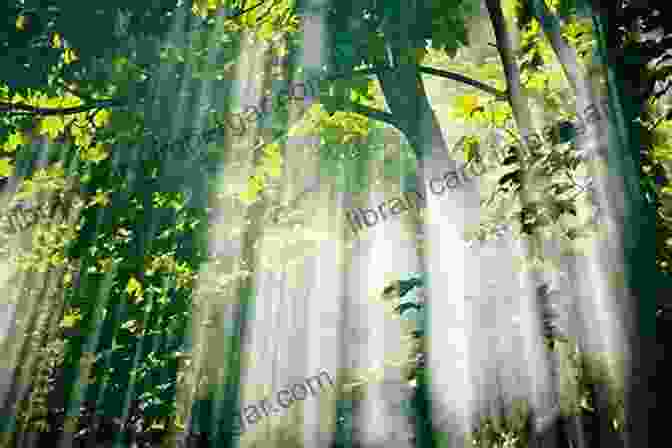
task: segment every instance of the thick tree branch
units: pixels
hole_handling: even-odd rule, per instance
[[[447,71],[430,67],[422,66],[418,66],[419,72],[450,79],[456,81],[461,82],[484,91],[495,96],[499,99],[504,101],[508,100],[508,93],[500,90],[481,82],[457,73]],[[394,69],[391,67],[375,67],[349,72],[339,73],[328,76],[324,78],[331,81],[354,76],[361,76],[376,75]]]
[[[429,67],[419,66],[419,70],[420,72],[453,80],[464,83],[484,91],[495,96],[501,100],[508,100],[508,94],[495,88],[476,80],[464,76],[457,73],[451,72]]]

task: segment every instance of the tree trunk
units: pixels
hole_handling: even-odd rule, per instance
[[[431,178],[439,178],[447,169],[457,173],[457,163],[449,158],[447,145],[444,139],[436,116],[429,102],[420,73],[414,66],[397,66],[397,70],[381,73],[378,76],[385,99],[392,114],[400,125],[399,131],[404,135],[415,153],[418,163],[418,170],[411,184],[415,184],[414,190],[424,198],[424,205],[429,205],[428,183]],[[435,391],[436,382],[420,377],[418,383],[417,399],[415,404],[418,417],[415,422],[416,436],[416,447],[428,447],[437,446],[433,436],[438,429],[438,418],[432,415],[443,406],[431,406],[432,402],[437,402]],[[460,191],[452,191],[441,200],[452,200],[450,218],[455,227],[455,233],[445,236],[454,244],[458,245],[462,243],[461,236],[467,225],[478,222],[478,193],[473,189],[467,188]],[[458,410],[452,409],[448,411],[449,418],[445,419],[446,427],[440,430],[449,432],[451,446],[460,446],[464,443],[466,427],[466,415],[461,415]],[[464,300],[463,289],[464,277],[457,275],[451,278],[450,288],[445,292],[445,296],[460,302]],[[453,322],[446,322],[442,328],[459,328],[464,325],[458,319]],[[427,316],[431,316],[431,296],[425,304]],[[424,272],[428,272],[423,254],[419,253],[421,265]],[[433,332],[436,342],[446,337],[437,331]],[[428,236],[427,230],[418,222],[418,231]],[[428,347],[430,362],[438,356]],[[401,52],[399,48],[391,50],[396,57],[400,57]],[[408,186],[404,185],[404,190],[409,193]],[[433,368],[432,373],[437,375],[437,370]],[[450,320],[448,315],[441,318]],[[431,330],[429,323],[428,335]]]
[[[629,321],[627,331],[630,358],[627,365],[625,402],[626,410],[625,446],[629,448],[637,446],[650,446],[650,426],[649,409],[655,409],[655,394],[650,381],[655,369],[655,357],[648,352],[649,347],[654,347],[656,330],[655,318],[656,270],[652,255],[655,254],[655,218],[653,208],[647,204],[641,191],[639,180],[639,152],[640,146],[634,120],[638,112],[633,104],[627,104],[626,96],[630,93],[623,89],[625,85],[617,67],[606,65],[610,109],[609,118],[609,142],[610,156],[608,160],[609,172],[621,178],[624,208],[618,222],[622,242],[626,284],[629,293],[628,302]],[[594,17],[595,32],[604,63],[610,60],[608,56],[612,50],[605,44],[609,24],[605,15],[598,15]]]
[[[451,158],[436,115],[431,106],[419,71],[416,66],[398,64],[395,70],[377,74],[383,94],[400,132],[406,137],[416,156],[418,168],[411,190],[416,190],[427,207],[428,225],[418,224],[418,229],[432,245],[426,247],[427,255],[420,253],[420,267],[429,274],[428,290],[441,291],[440,298],[429,294],[425,306],[428,343],[428,368],[433,378],[418,378],[418,396],[415,402],[417,416],[416,423],[416,446],[429,447],[438,445],[437,433],[444,433],[450,446],[463,446],[472,425],[473,409],[470,409],[474,384],[472,378],[467,377],[468,370],[454,361],[465,356],[469,328],[465,326],[466,301],[465,292],[466,272],[451,272],[449,281],[439,265],[427,266],[427,262],[438,259],[438,252],[449,250],[457,265],[465,266],[472,255],[466,248],[463,232],[480,222],[480,195],[477,184],[463,177],[456,161]],[[460,185],[440,198],[440,202],[430,206],[429,181],[453,173]],[[441,398],[440,384],[451,378],[449,402]],[[462,346],[456,341],[448,347],[443,343],[451,332],[456,330],[456,338],[467,341]],[[392,48],[391,52],[398,61],[401,57],[402,48]]]
[[[611,50],[604,40],[606,16],[597,14],[593,20],[599,53],[606,70],[609,102],[606,114],[606,122],[586,120],[588,125],[597,128],[597,135],[609,138],[598,138],[596,150],[590,156],[608,166],[607,175],[595,176],[601,217],[616,237],[603,251],[609,254],[604,256],[602,263],[608,260],[610,273],[620,272],[626,281],[614,287],[604,276],[599,289],[610,290],[609,298],[623,304],[619,310],[623,324],[601,332],[613,335],[616,340],[622,336],[626,356],[628,384],[626,391],[627,420],[631,423],[626,426],[627,439],[626,446],[648,446],[648,409],[653,406],[648,377],[652,374],[651,359],[643,348],[648,347],[655,334],[655,296],[650,288],[655,282],[656,272],[650,256],[655,252],[655,224],[652,208],[647,206],[639,186],[639,145],[633,121],[639,113],[635,103],[628,108],[623,107],[624,84],[618,74],[618,68],[608,63]],[[533,5],[554,50],[577,91],[577,113],[587,115],[584,111],[596,103],[589,81],[583,78],[577,69],[577,58],[574,50],[561,38],[558,20],[540,0],[533,0]],[[607,411],[607,391],[599,384],[595,390],[599,424],[600,446],[617,446],[621,442],[616,440]],[[617,343],[609,351],[618,353]]]
[[[523,147],[519,159],[523,160],[523,153],[532,150],[531,137],[535,135],[529,107],[523,94],[520,78],[520,70],[516,62],[512,38],[508,32],[501,5],[499,0],[486,0],[486,4],[492,23],[507,82],[507,89],[514,118],[522,138]],[[551,406],[550,415],[535,417],[535,427],[530,436],[531,445],[537,447],[564,448],[568,443],[565,428],[559,415],[557,375],[553,375],[553,354],[546,352],[545,367],[550,368],[551,380],[551,403],[545,403],[543,407]],[[544,304],[538,302],[537,291],[540,281],[538,274],[534,271],[527,276],[527,300],[533,299],[532,307],[538,316],[543,312]],[[542,239],[536,230],[533,228],[528,231],[529,241],[523,241],[525,257],[541,258]],[[521,166],[522,177],[520,192],[520,198],[523,208],[532,203],[530,198],[529,185],[533,185],[535,180],[525,168]],[[541,343],[537,334],[532,333],[533,344]],[[524,231],[525,233],[525,223],[521,222]]]

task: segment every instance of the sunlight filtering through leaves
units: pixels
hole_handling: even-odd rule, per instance
[[[587,448],[597,443],[620,448],[622,435],[650,447],[648,400],[666,376],[667,287],[672,270],[672,165],[668,10],[621,2],[608,19],[599,2],[552,0],[293,1],[287,0],[158,0],[151,2],[54,2],[38,6],[17,0],[4,3],[0,60],[0,182],[0,286],[17,309],[0,342],[5,378],[0,383],[6,418],[0,422],[0,447],[71,443],[128,446],[344,447],[361,446],[520,448],[530,445]],[[298,382],[317,367],[335,373],[334,392],[296,406],[314,391]],[[274,412],[262,400],[267,390],[288,390],[286,415],[260,420]],[[655,320],[663,329],[649,339],[637,335]],[[643,259],[656,251],[656,266]]]

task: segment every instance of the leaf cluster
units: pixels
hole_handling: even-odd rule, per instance
[[[433,49],[443,49],[447,54],[454,56],[458,47],[467,43],[467,34],[465,20],[478,11],[478,3],[470,0],[418,0],[410,5],[401,1],[384,2],[370,0],[363,2],[355,2],[345,1],[332,5],[327,12],[327,27],[334,38],[330,65],[348,71],[361,65],[372,66],[400,65],[408,62],[415,63],[423,54],[416,53],[417,49],[424,50],[431,39]]]

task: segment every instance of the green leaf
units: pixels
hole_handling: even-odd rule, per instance
[[[398,311],[400,315],[403,315],[407,310],[412,309],[419,311],[421,311],[423,307],[420,305],[410,301],[402,303],[395,308],[395,311]]]

